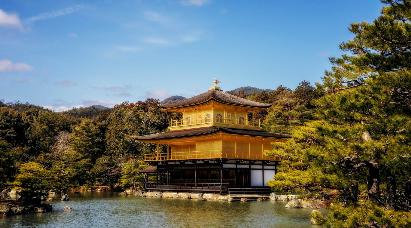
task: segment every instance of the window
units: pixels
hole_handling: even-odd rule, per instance
[[[216,115],[216,123],[223,123],[223,115],[219,113],[219,114]]]
[[[211,116],[208,112],[205,116],[205,123],[210,123],[211,121]]]
[[[203,115],[201,114],[200,113],[197,117],[196,125],[197,124],[202,124],[203,122]]]
[[[231,123],[232,121],[232,114],[231,113],[227,113],[226,116],[226,121],[224,122],[228,123]]]
[[[242,116],[240,116],[238,120],[238,124],[240,125],[244,125],[245,123],[245,118]]]
[[[186,117],[184,121],[185,123],[183,124],[187,125],[191,125],[191,117],[189,116],[187,117]]]

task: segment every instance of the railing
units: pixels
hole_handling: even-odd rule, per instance
[[[217,151],[206,151],[208,152],[195,151],[185,152],[173,151],[173,152],[169,154],[165,153],[159,153],[149,154],[145,155],[145,160],[148,161],[155,161],[174,160],[178,160],[199,159],[204,159],[221,158],[221,152]]]
[[[184,186],[187,187],[197,187],[210,188],[222,186],[227,186],[230,184],[223,182],[225,183],[217,182],[200,182],[196,183],[192,182],[186,182],[172,183],[168,185],[162,184],[158,184],[155,182],[148,182],[147,181],[146,186],[152,188],[159,186],[159,187],[172,186],[178,187],[180,188]]]
[[[243,128],[260,129],[261,127],[261,121],[260,119],[256,119],[248,120],[237,118],[223,118],[219,119],[219,118],[212,119],[207,117],[208,118],[186,118],[177,120],[175,119],[171,119],[170,122],[170,127],[169,125],[170,130],[174,130],[190,128],[201,126],[207,126],[211,125],[222,126],[230,126]]]
[[[222,158],[233,159],[238,159],[259,160],[277,160],[277,159],[264,155],[267,151],[255,153],[256,152],[232,152],[210,151],[205,152],[203,151],[194,151],[186,152],[174,151],[168,154],[166,153],[157,153],[149,154],[145,155],[145,161],[154,161],[177,160],[185,160],[208,159]]]
[[[202,118],[200,119],[180,119],[182,120],[171,119],[170,123],[170,127],[175,127],[190,126],[203,125],[207,125],[212,123],[211,119],[207,118]]]
[[[183,191],[196,192],[227,192],[229,183],[212,182],[214,183],[188,183],[168,184],[170,185],[163,184],[159,184],[151,182],[145,184],[145,189],[147,190],[164,191],[180,191],[185,192]]]
[[[168,160],[168,155],[166,153],[162,153],[158,154],[154,153],[155,154],[147,154],[144,156],[144,160],[147,161],[159,161],[170,160],[169,158]]]

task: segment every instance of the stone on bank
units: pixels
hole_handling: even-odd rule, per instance
[[[22,205],[15,201],[8,201],[0,203],[0,215],[3,216],[18,215],[22,214],[37,213],[42,213],[51,212],[53,207],[49,204],[29,205]]]
[[[320,211],[316,210],[313,210],[310,215],[310,221],[312,225],[320,225],[324,224],[326,220],[325,219],[323,215]]]

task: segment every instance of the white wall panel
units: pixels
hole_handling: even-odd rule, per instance
[[[255,186],[255,187],[259,186],[263,186],[262,171],[263,170],[251,170],[251,186]]]

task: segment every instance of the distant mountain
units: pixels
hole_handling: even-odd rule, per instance
[[[90,108],[98,110],[104,110],[111,109],[102,105],[91,105],[93,106],[85,107],[86,108]]]
[[[253,94],[264,92],[268,92],[272,90],[268,89],[262,89],[254,87],[248,86],[244,86],[246,87],[240,87],[230,91],[226,91],[229,93],[240,97],[245,97],[249,96]]]
[[[177,96],[172,96],[167,98],[160,102],[163,104],[177,101],[186,99],[186,98],[182,96],[179,96],[175,95]]]
[[[90,118],[99,116],[99,115],[110,111],[112,109],[101,105],[91,105],[93,106],[85,107],[75,108],[62,112],[76,117],[86,117]]]

